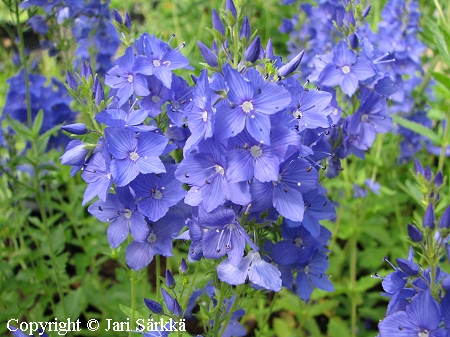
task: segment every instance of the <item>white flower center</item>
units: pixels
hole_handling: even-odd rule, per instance
[[[158,200],[161,199],[163,195],[162,196],[162,192],[157,189],[155,190],[154,190],[153,194],[153,198]]]
[[[129,74],[131,75],[128,75],[127,81],[130,83],[132,83],[134,79],[133,75]]]
[[[225,172],[223,167],[217,164],[214,165],[216,173],[220,173],[218,174],[224,175]]]
[[[299,237],[295,239],[294,242],[295,246],[299,247],[303,245],[303,242],[301,238]]]
[[[202,113],[202,116],[201,117],[204,122],[208,121],[207,120],[207,118],[208,114],[206,110]]]
[[[159,67],[161,65],[159,60],[153,60],[153,64],[155,67]]]
[[[350,72],[350,67],[346,65],[347,66],[343,66],[342,68],[342,72],[345,74],[351,73]]]
[[[131,160],[135,161],[140,158],[139,157],[139,156],[137,152],[133,151],[134,152],[131,152],[129,156]]]
[[[422,330],[418,333],[418,337],[428,337],[429,335],[429,334],[428,330]]]
[[[250,101],[246,101],[242,104],[241,108],[242,106],[243,111],[247,113],[253,110],[253,105]]]
[[[309,266],[307,266],[309,265],[305,266],[303,271],[304,271],[305,274],[308,274],[310,270]]]
[[[293,112],[293,116],[297,119],[301,119],[303,115],[301,111],[300,110],[296,110]]]
[[[362,122],[369,122],[369,115],[367,114],[363,114],[361,117]]]
[[[153,243],[157,241],[157,236],[153,233],[151,233],[148,238],[148,240],[147,238],[148,242]]]
[[[156,103],[160,102],[161,98],[159,96],[155,95],[153,96],[152,96],[151,100],[155,103]]]
[[[255,145],[251,147],[250,151],[252,156],[256,158],[260,157],[262,154],[262,148],[261,150],[260,146]]]
[[[132,211],[129,209],[125,209],[124,214],[123,214],[126,219],[130,219],[132,215]]]

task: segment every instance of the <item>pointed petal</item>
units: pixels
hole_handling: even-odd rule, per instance
[[[150,244],[147,241],[143,242],[132,241],[128,246],[126,250],[126,260],[129,267],[135,270],[141,269],[149,264],[153,260],[154,254]]]

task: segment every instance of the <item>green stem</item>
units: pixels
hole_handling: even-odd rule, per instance
[[[278,292],[275,292],[273,297],[269,308],[265,315],[263,321],[262,319],[261,325],[259,329],[259,332],[262,332],[264,328],[268,325],[268,322],[273,310],[274,304],[278,294]],[[231,314],[231,311],[230,312]],[[231,315],[230,316],[231,318]]]
[[[223,300],[223,290],[221,289],[219,291],[219,296],[216,308],[215,309],[216,311],[214,321],[213,332],[213,336],[215,337],[219,337],[219,330],[221,325],[220,322],[220,317],[222,312]],[[222,282],[221,284],[221,288],[222,288]]]
[[[357,309],[356,296],[356,288],[357,266],[357,235],[356,228],[353,228],[352,235],[350,243],[351,244],[350,269],[350,279],[351,293],[350,291],[351,297],[351,336],[354,337],[356,336]]]
[[[22,62],[24,72],[25,86],[26,95],[27,113],[27,124],[30,129],[32,125],[32,121],[31,100],[29,86],[29,78],[27,61],[25,52],[25,48],[23,32],[23,28],[20,22],[19,2],[20,1],[16,0],[15,5],[15,11],[18,35],[19,39],[19,47],[18,45],[19,52]]]
[[[446,156],[446,152],[449,141],[450,135],[449,133],[450,129],[449,124],[450,120],[449,120],[448,116],[446,116],[446,120],[447,120],[444,131],[442,140],[440,156],[439,155],[438,167],[438,171],[442,171],[444,167],[444,164]]]
[[[135,328],[134,327],[135,318],[136,304],[136,274],[135,270],[131,269],[130,273],[131,289],[131,329]],[[129,335],[129,337],[133,336],[131,331],[130,330]]]
[[[160,298],[160,280],[159,278],[161,274],[161,266],[160,255],[158,254],[157,253],[155,257],[156,267],[156,301],[159,302]]]

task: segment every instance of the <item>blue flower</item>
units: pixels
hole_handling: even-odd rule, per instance
[[[163,42],[154,36],[150,36],[146,34],[142,36],[142,47],[144,55],[137,55],[133,69],[133,71],[145,75],[155,75],[163,84],[166,88],[171,88],[172,78],[172,70],[183,68],[189,66],[189,60],[177,50],[173,49],[167,44]]]
[[[149,93],[139,101],[139,106],[147,111],[149,117],[155,117],[162,112],[161,106],[166,103],[168,99],[170,94],[170,90],[166,87],[163,84],[156,76],[148,76],[147,78],[149,90]]]
[[[400,337],[419,336],[441,337],[445,337],[446,333],[445,329],[440,327],[442,319],[441,311],[437,302],[431,295],[429,290],[421,292],[412,298],[410,304],[407,306],[406,311],[398,311],[388,316],[381,321],[378,326],[380,334],[380,337],[387,337],[396,336]]]
[[[150,132],[146,132],[138,134],[128,129],[112,128],[106,128],[105,134],[109,152],[115,157],[111,162],[111,172],[115,182],[118,186],[122,186],[126,185],[136,178],[139,173],[161,173],[166,171],[164,166],[159,157],[166,147],[168,140],[166,137]]]
[[[236,219],[236,213],[231,209],[220,207],[211,212],[208,212],[200,208],[198,221],[199,225],[207,230],[202,237],[202,243],[203,255],[207,258],[218,259],[227,254],[231,264],[236,266],[240,263],[241,259],[244,254],[244,250],[247,243],[254,249],[258,249],[253,243],[246,232]]]
[[[134,241],[129,244],[126,250],[126,260],[129,267],[136,270],[141,269],[146,266],[152,261],[155,254],[159,254],[163,256],[172,256],[172,240],[180,231],[184,225],[184,221],[182,217],[173,214],[169,214],[154,223],[149,223],[149,236],[143,241]]]
[[[311,260],[305,263],[299,265],[296,279],[297,287],[297,291],[303,301],[308,301],[313,290],[315,286],[316,287],[323,290],[331,292],[334,291],[334,287],[328,277],[325,273],[329,266],[329,261],[327,255],[323,252],[317,250]]]
[[[247,256],[244,257],[236,267],[227,259],[223,260],[217,267],[218,278],[223,281],[229,284],[234,285],[242,284],[248,279],[253,285],[278,292],[282,289],[281,273],[275,266],[263,260],[258,252],[252,251],[248,252]]]
[[[96,196],[98,196],[102,201],[106,201],[106,199],[113,182],[110,169],[111,156],[105,147],[105,143],[102,139],[100,149],[91,156],[84,165],[81,176],[84,181],[88,183],[88,185],[85,191],[82,205],[84,205]]]
[[[150,221],[156,221],[163,217],[168,211],[170,207],[176,204],[185,196],[186,192],[179,181],[175,179],[174,174],[176,167],[175,165],[168,165],[166,168],[166,173],[154,174],[141,174],[129,184],[134,190],[137,200],[137,206],[140,212],[147,216]]]
[[[116,65],[106,73],[105,80],[105,84],[117,90],[116,96],[119,98],[119,106],[122,106],[129,98],[134,93],[140,96],[145,96],[149,95],[149,91],[147,87],[147,82],[144,75],[131,71],[135,62],[135,55],[132,48],[130,47],[125,50],[124,55],[116,59]]]
[[[175,173],[177,179],[192,186],[185,199],[186,203],[192,206],[196,206],[202,203],[202,207],[209,211],[213,210],[227,199],[239,205],[245,205],[250,203],[250,196],[248,182],[231,183],[228,179],[227,165],[225,155],[225,147],[219,142],[209,138],[200,142],[198,148],[198,152],[192,153],[180,163]]]
[[[283,87],[274,83],[266,82],[260,73],[256,70],[252,68],[248,69],[244,77],[236,70],[227,65],[224,66],[225,82],[228,89],[227,97],[230,104],[222,104],[217,106],[215,131],[215,135],[219,140],[231,137],[236,135],[246,128],[250,135],[259,142],[270,145],[270,115],[285,108],[291,101],[291,96],[287,90]]]
[[[370,61],[363,57],[357,57],[353,51],[349,49],[347,44],[345,42],[341,42],[334,50],[333,59],[331,63],[327,64],[320,74],[319,80],[322,85],[333,87],[339,85],[344,93],[351,97],[354,94],[358,86],[359,81],[365,80],[375,75],[375,72]]]
[[[98,219],[103,222],[109,222],[111,223],[107,231],[108,241],[112,248],[117,248],[127,237],[130,231],[135,240],[140,241],[146,240],[149,234],[149,230],[143,214],[139,212],[136,206],[134,197],[131,193],[128,187],[116,187],[116,194],[109,194],[105,201],[99,200],[89,206],[88,211]]]

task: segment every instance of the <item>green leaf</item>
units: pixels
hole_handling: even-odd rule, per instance
[[[16,134],[22,137],[26,140],[30,141],[34,138],[33,137],[32,131],[23,124],[16,120],[15,120],[8,115],[6,115],[6,118],[9,125],[14,131]]]
[[[121,310],[126,316],[126,317],[130,317],[132,316],[131,313],[131,307],[125,306],[121,304],[119,304],[119,307]]]
[[[434,79],[444,86],[446,89],[450,91],[450,79],[445,75],[441,73],[429,70],[431,71],[429,72],[433,75]]]
[[[331,317],[329,322],[328,325],[327,330],[330,337],[346,337],[350,336],[350,327],[341,319],[337,317]]]
[[[422,125],[415,122],[410,121],[397,115],[392,115],[393,120],[398,124],[406,128],[426,137],[430,139],[435,145],[439,145],[441,142],[440,137],[434,132],[430,129],[425,127]]]
[[[43,122],[44,116],[43,110],[41,108],[35,118],[33,125],[31,129],[31,132],[35,139],[38,136]]]

